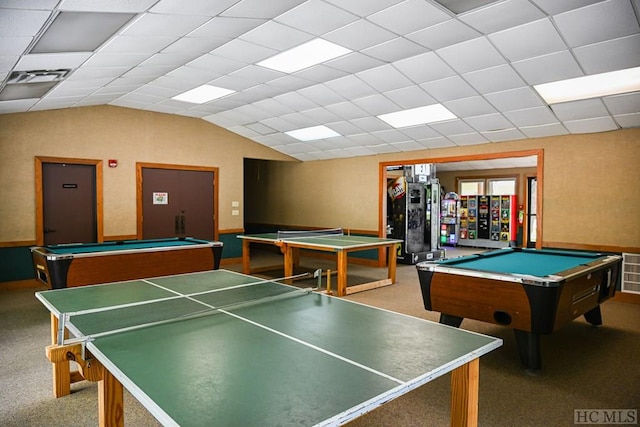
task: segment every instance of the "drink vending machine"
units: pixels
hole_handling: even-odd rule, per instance
[[[438,259],[444,256],[444,250],[440,249],[438,240],[439,230],[440,185],[435,175],[435,165],[413,165],[402,167],[402,175],[388,179],[387,196],[387,237],[399,239],[403,241],[399,246],[397,256],[398,262],[409,264],[414,264],[421,261]]]

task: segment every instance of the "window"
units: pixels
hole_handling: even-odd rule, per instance
[[[462,180],[462,178],[459,182],[459,187],[458,192],[460,196],[480,195],[484,194],[485,181],[484,179],[480,180],[474,180],[468,179]]]
[[[516,195],[516,178],[502,178],[500,179],[488,179],[488,195]]]

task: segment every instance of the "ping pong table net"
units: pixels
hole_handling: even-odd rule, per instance
[[[281,230],[277,232],[277,240],[288,239],[304,238],[313,237],[338,236],[344,235],[343,228],[331,228],[329,229],[307,230]]]
[[[272,280],[261,280],[189,294],[177,294],[173,296],[138,302],[61,314],[58,332],[58,344],[66,344],[78,342],[86,343],[100,337],[192,319],[224,313],[232,315],[244,308],[310,294],[315,289],[309,288],[304,289],[278,283]],[[75,328],[76,338],[64,339],[64,329],[69,326]]]

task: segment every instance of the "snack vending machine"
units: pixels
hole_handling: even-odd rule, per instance
[[[440,223],[440,243],[444,245],[449,245],[454,246],[458,243],[460,222],[460,201],[459,197],[456,193],[450,192],[445,195],[441,202]]]
[[[501,195],[491,196],[482,195],[478,196],[461,196],[460,225],[460,238],[458,242],[459,246],[467,246],[493,248],[507,247],[512,240],[516,240],[518,222],[517,196],[513,195]]]

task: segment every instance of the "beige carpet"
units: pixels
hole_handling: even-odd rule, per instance
[[[640,402],[640,305],[609,301],[602,306],[604,325],[596,329],[580,318],[551,336],[542,337],[543,369],[541,375],[533,377],[525,374],[520,366],[512,330],[471,320],[464,320],[462,328],[503,338],[504,346],[482,358],[480,367],[479,424],[483,426],[572,426],[575,409],[639,409]],[[0,411],[0,426],[11,427],[38,426],[97,426],[97,388],[95,383],[83,382],[72,385],[72,395],[55,400],[51,393],[51,369],[43,351],[49,340],[49,313],[32,295],[43,288],[26,288],[8,290],[0,284]],[[438,379],[352,422],[351,426],[449,426],[449,376]],[[415,266],[399,265],[398,270],[398,284],[352,295],[348,299],[431,320],[437,321],[439,314],[424,311]],[[125,419],[128,426],[154,426],[159,424],[125,390]],[[386,270],[349,265],[353,276],[385,276]],[[331,268],[332,262],[305,258],[302,263],[314,268]],[[230,265],[223,268],[240,271],[240,265]]]

